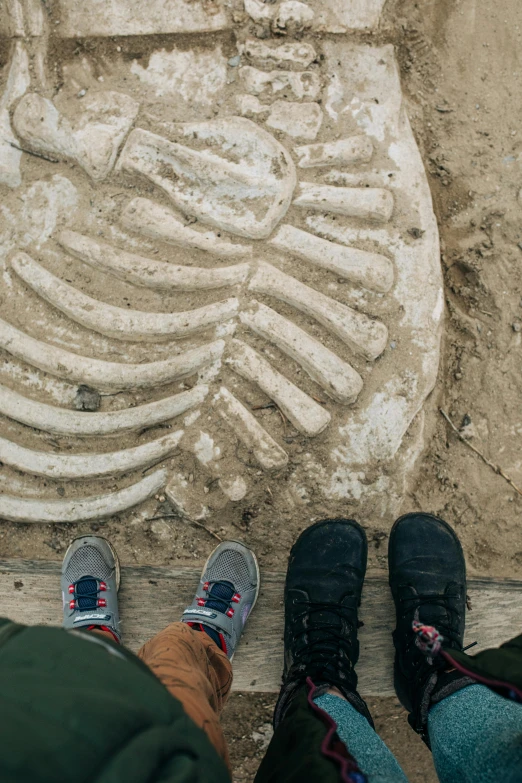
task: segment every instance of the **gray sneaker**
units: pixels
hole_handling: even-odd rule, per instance
[[[231,661],[247,620],[256,603],[260,587],[260,578],[258,562],[253,552],[240,542],[228,541],[219,545],[210,556],[203,570],[200,582],[193,603],[183,612],[182,621],[201,631],[205,631],[224,651]]]
[[[103,537],[87,535],[75,539],[66,552],[62,566],[61,583],[64,616],[63,627],[68,630],[84,628],[96,628],[110,632],[118,643],[121,638],[117,594],[120,583],[120,569],[118,557],[111,544]]]

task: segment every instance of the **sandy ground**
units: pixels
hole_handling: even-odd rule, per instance
[[[521,380],[520,358],[522,315],[520,269],[522,262],[522,186],[521,165],[522,135],[519,99],[522,74],[522,7],[510,0],[493,4],[475,0],[454,3],[428,2],[419,7],[409,2],[398,2],[387,16],[404,30],[398,44],[405,91],[409,97],[411,117],[426,165],[440,227],[446,288],[447,315],[444,357],[436,393],[439,403],[474,446],[522,487],[520,396]],[[422,464],[409,507],[429,509],[443,516],[453,525],[464,543],[470,571],[515,577],[522,573],[522,538],[519,526],[521,496],[454,436],[440,416]]]
[[[437,406],[443,408],[474,446],[522,487],[520,388],[521,384],[522,292],[520,269],[522,262],[522,129],[520,125],[520,88],[522,72],[522,7],[517,0],[500,0],[493,4],[485,0],[389,0],[382,32],[373,37],[396,43],[410,117],[426,165],[440,227],[446,288],[447,316],[443,357],[435,394]],[[518,521],[522,497],[452,433],[442,416],[435,414],[430,422],[431,431],[413,490],[404,502],[404,510],[425,509],[441,515],[453,525],[463,541],[470,573],[522,577],[522,537]],[[164,529],[140,529],[112,523],[106,529],[125,563],[166,564],[174,560],[201,561],[214,542],[202,531],[187,527],[185,521],[169,521],[172,549],[161,540]],[[273,707],[273,696],[234,694],[224,715],[237,781],[251,781],[260,758]],[[429,752],[407,726],[405,713],[393,698],[370,702],[379,731],[397,755],[412,783],[431,783],[436,780]],[[0,551],[3,557],[59,558],[76,530],[72,525],[41,529],[5,524],[0,533]],[[264,568],[281,567],[286,557],[288,541],[274,541],[269,529],[256,527],[256,509],[245,508],[222,533],[240,535],[257,550]],[[387,530],[370,519],[362,519],[370,540],[371,565],[385,567]],[[285,527],[289,540],[310,522],[302,518]]]

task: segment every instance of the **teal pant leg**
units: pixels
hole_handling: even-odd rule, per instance
[[[357,762],[361,771],[365,773],[371,783],[408,783],[406,776],[391,752],[362,715],[355,710],[350,703],[335,695],[326,694],[315,699],[315,703],[331,717],[337,723],[337,732],[339,736]]]
[[[495,780],[504,783],[522,783],[522,704],[507,700],[482,685],[471,685],[446,698],[430,710],[428,721],[429,734],[436,770],[441,783],[490,783]]]
[[[507,783],[522,783],[522,705],[505,699],[482,685],[472,685],[448,697],[431,709],[428,718],[428,728],[435,766],[441,783],[490,783],[493,779]],[[347,702],[336,696],[327,694],[316,699],[317,705],[331,716],[337,724],[338,735],[358,762],[360,768],[368,777],[371,783],[407,783],[407,778],[389,750],[365,719]]]

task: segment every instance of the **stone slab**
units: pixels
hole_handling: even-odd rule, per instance
[[[386,0],[325,0],[311,0],[310,4],[314,11],[315,15],[312,29],[319,31],[338,34],[358,30],[363,31],[377,28],[380,20],[380,16]]]
[[[73,0],[59,0],[59,7],[61,18],[58,34],[65,38],[86,37],[102,37],[144,35],[159,35],[175,33],[205,33],[228,29],[230,21],[221,0],[142,0],[93,0],[87,4]]]
[[[284,0],[278,3],[266,4],[259,0],[245,0],[245,9],[251,18],[266,29],[271,29],[274,33],[293,34],[308,29],[315,32],[341,34],[358,31],[377,30],[385,0],[309,0],[305,3],[294,0]]]
[[[0,244],[4,363],[0,365],[0,382],[13,392],[0,420],[0,437],[26,449],[26,465],[34,464],[33,452],[100,455],[131,450],[154,440],[154,431],[113,431],[110,438],[85,437],[80,411],[70,411],[81,381],[113,394],[101,397],[102,410],[139,409],[198,386],[209,390],[198,408],[155,424],[183,432],[177,453],[165,461],[167,495],[181,514],[217,520],[255,506],[270,524],[266,498],[271,496],[276,516],[318,518],[339,510],[377,520],[385,527],[397,514],[424,444],[425,403],[436,381],[444,305],[436,221],[422,161],[405,112],[393,47],[331,37],[296,38],[291,31],[311,22],[310,6],[291,0],[285,4],[261,4],[261,11],[285,26],[287,35],[226,44],[208,35],[170,41],[139,38],[128,50],[124,41],[86,49],[80,58],[74,48],[62,47],[61,75],[53,98],[45,98],[35,75],[17,91],[13,123],[16,144],[34,155],[21,158],[21,184],[3,190]],[[138,321],[114,332],[98,313],[132,311],[160,315],[189,313],[234,300],[231,316],[200,331],[144,344]],[[83,315],[25,285],[10,262],[16,252],[25,252],[89,310]],[[56,484],[5,463],[0,473],[0,494],[45,501],[56,497]],[[112,481],[85,476],[60,488],[69,503],[118,492],[142,478],[138,471]],[[25,426],[35,402],[58,409],[50,421],[70,413],[78,419],[75,439],[53,437]],[[298,390],[301,410],[322,408],[325,426],[296,428],[269,392],[285,384]],[[234,359],[240,344],[250,347],[282,382],[275,385],[241,371]],[[248,438],[238,436],[237,418],[220,416],[215,397],[223,386],[251,425]],[[96,15],[89,6],[89,24],[124,25],[122,6],[113,0]],[[162,491],[132,512],[136,524],[146,525],[154,502],[166,502]],[[221,348],[206,361],[186,363],[212,344]],[[269,286],[258,284],[263,262],[277,281]],[[153,4],[147,7],[147,20],[166,18]],[[111,366],[110,382],[90,370]],[[278,456],[275,461],[262,458],[267,442]],[[81,18],[83,5],[62,6]],[[206,12],[209,7],[190,2],[188,8]],[[152,372],[175,365],[177,373]]]

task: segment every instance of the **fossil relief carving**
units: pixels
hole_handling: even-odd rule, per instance
[[[2,75],[0,103],[0,263],[2,271],[0,294],[0,517],[18,522],[77,521],[142,509],[164,494],[180,515],[202,520],[235,503],[261,503],[268,485],[277,515],[308,507],[309,514],[361,502],[378,515],[393,514],[423,443],[423,406],[436,378],[443,304],[436,225],[422,163],[405,114],[392,47],[307,36],[309,30],[339,33],[375,26],[382,4],[302,3],[290,0],[270,5],[248,0],[236,21],[220,4],[176,1],[168,12],[162,2],[101,5],[89,15],[74,0],[61,0],[35,31],[28,28],[33,2],[11,0],[2,35],[12,38],[11,58]],[[54,72],[49,51],[57,40],[121,35],[98,52],[68,45]],[[132,35],[149,36],[161,30],[172,37],[156,48],[153,37],[140,63],[132,55]],[[177,33],[197,33],[190,45],[177,49]],[[226,30],[218,47],[204,33]],[[40,68],[29,68],[29,53]]]

